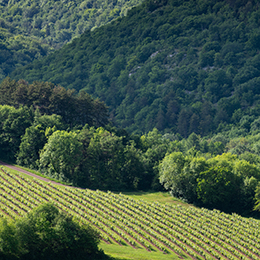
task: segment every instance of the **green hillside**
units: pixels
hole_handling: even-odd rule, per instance
[[[117,17],[126,15],[127,11],[137,4],[141,3],[141,0],[124,0],[120,1],[114,0],[99,0],[95,1],[91,0],[64,1],[42,1],[38,0],[34,1],[27,0],[17,1],[18,0],[9,1],[4,0],[0,2],[0,81],[13,71],[17,67],[25,65],[50,53],[59,48],[76,37],[78,37],[86,30],[92,29],[108,23]]]
[[[134,6],[142,2],[141,0],[124,0],[120,1],[114,0],[78,0],[74,1],[64,0],[63,1],[59,0],[42,1],[38,0],[34,1],[27,0],[17,1],[18,0],[8,1],[8,0],[1,1],[0,8],[1,12],[0,16],[2,24],[6,21],[12,25],[12,30],[23,35],[30,36],[40,40],[55,48],[58,48],[81,34],[86,30],[92,29],[108,23],[119,16],[123,16]]]
[[[10,75],[17,80],[22,78],[30,82],[35,80],[48,81],[78,90],[84,89],[88,93],[99,98],[109,106],[111,119],[117,126],[125,128],[131,132],[140,133],[147,132],[155,127],[164,132],[179,132],[184,138],[193,132],[203,135],[229,128],[229,124],[237,124],[244,115],[258,116],[260,63],[259,46],[260,35],[259,24],[260,9],[257,1],[198,0],[194,1],[169,0],[153,1],[149,0],[129,11],[127,17],[120,18],[110,24],[92,31],[87,31],[78,39],[45,58],[17,70]]]
[[[10,73],[17,67],[23,66],[31,62],[35,59],[45,56],[53,50],[49,45],[43,43],[34,37],[26,36],[15,32],[13,27],[11,23],[6,22],[0,19],[0,82]]]
[[[146,258],[134,258],[138,259],[152,259],[155,252],[162,255],[160,259],[259,259],[260,240],[259,221],[252,218],[247,219],[235,214],[229,215],[216,210],[199,209],[191,206],[185,206],[167,203],[163,204],[156,202],[152,203],[133,199],[124,195],[105,192],[80,189],[43,182],[14,172],[10,173],[3,167],[0,172],[0,188],[1,192],[0,203],[0,216],[9,219],[18,219],[32,209],[43,203],[50,202],[60,209],[72,215],[74,219],[80,222],[89,224],[100,232],[103,242],[103,247],[108,250],[111,254],[116,253],[116,246],[125,248],[125,252],[136,250],[141,252],[146,251]]]

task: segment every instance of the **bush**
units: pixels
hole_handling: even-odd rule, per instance
[[[4,220],[2,221],[0,229],[0,256],[7,260],[11,259],[30,260],[36,259],[39,260],[51,259],[60,260],[58,259],[67,260],[101,259],[107,259],[103,252],[98,249],[98,244],[100,240],[99,234],[89,226],[81,225],[73,220],[71,216],[59,211],[56,207],[49,203],[42,205],[28,213],[28,215],[14,223],[8,223]]]

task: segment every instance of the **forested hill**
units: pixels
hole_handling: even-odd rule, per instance
[[[0,8],[1,12],[0,16],[2,25],[5,21],[12,24],[13,30],[18,31],[20,34],[33,37],[41,40],[51,46],[58,48],[75,37],[77,37],[87,29],[92,29],[108,23],[119,16],[123,16],[127,14],[127,11],[136,5],[141,3],[142,0],[76,0],[71,1],[69,0],[37,0],[33,1],[29,0],[11,0],[13,1],[3,0],[0,4]]]
[[[148,0],[141,5],[130,10],[126,16],[93,31],[86,31],[81,37],[40,61],[36,61],[32,64],[16,70],[11,76],[17,80],[22,78],[30,82],[36,80],[49,81],[67,88],[82,89],[94,97],[98,97],[110,107],[111,119],[119,126],[125,128],[131,132],[147,132],[155,127],[162,131],[170,131],[179,132],[182,136],[186,137],[192,132],[203,135],[207,135],[213,131],[221,130],[231,124],[237,124],[244,115],[259,115],[260,51],[260,13],[258,1],[180,0]]]
[[[27,0],[2,0],[0,3],[0,81],[10,73],[17,67],[27,64],[50,53],[55,49],[59,48],[68,42],[73,38],[78,37],[86,30],[95,28],[105,24],[120,16],[126,15],[127,11],[136,5],[142,2],[142,0],[84,0],[76,0],[72,1],[68,0],[37,0],[33,1]]]

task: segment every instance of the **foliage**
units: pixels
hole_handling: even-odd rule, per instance
[[[71,180],[75,183],[77,183],[77,172],[79,165],[83,158],[82,147],[83,147],[82,143],[78,140],[76,132],[56,131],[49,137],[47,142],[41,151],[40,158],[40,167],[46,168],[46,171],[52,176],[57,174],[58,179],[63,179],[64,181]]]
[[[160,181],[161,184],[164,184],[164,186],[167,190],[170,189],[172,194],[173,195],[181,198],[186,199],[194,197],[194,192],[192,191],[194,184],[194,178],[196,182],[196,175],[190,174],[186,172],[187,166],[190,160],[184,156],[181,152],[175,152],[169,155],[166,155],[159,167]],[[192,199],[189,200],[192,201]]]
[[[21,31],[14,26],[12,22],[5,20],[0,17],[0,82],[12,72],[15,68],[23,66],[28,64],[35,60],[43,57],[54,51],[53,48],[40,40],[33,37],[27,35],[23,35]],[[1,13],[2,15],[2,6],[0,6]]]
[[[260,211],[260,185],[258,185],[256,189],[256,196],[255,194],[256,201],[255,210],[256,210]]]
[[[12,161],[14,161],[16,155],[18,155],[18,161],[28,166],[36,167],[38,158],[39,150],[42,149],[46,141],[46,137],[56,130],[74,127],[87,124],[91,126],[105,126],[108,122],[107,108],[104,103],[97,100],[93,100],[90,95],[82,91],[77,96],[74,90],[66,90],[59,86],[49,83],[34,82],[32,85],[22,80],[17,82],[7,77],[0,85],[0,105],[1,122],[0,127],[1,131],[0,138],[0,152],[2,157]],[[41,116],[43,113],[48,115]],[[46,131],[48,127],[48,134]]]
[[[102,0],[95,1],[91,0],[63,1],[58,0],[42,1],[38,0],[33,2],[27,0],[19,1],[15,0],[10,2],[6,1],[1,1],[0,6],[0,81],[10,74],[15,68],[23,66],[41,58],[51,53],[73,39],[79,36],[86,30],[94,29],[110,22],[118,17],[126,15],[127,11],[141,2],[140,0],[122,1],[100,1]]]
[[[102,128],[90,128],[86,126],[79,132],[70,133],[57,131],[50,136],[40,156],[40,160],[43,171],[47,171],[54,177],[62,178],[60,169],[53,166],[57,163],[63,167],[68,166],[74,175],[69,176],[65,176],[71,181],[81,187],[88,187],[93,189],[112,190],[122,190],[149,189],[151,184],[145,179],[145,175],[144,166],[142,162],[142,154],[135,147],[134,141],[124,144],[122,136],[118,136]],[[66,151],[60,139],[63,139],[63,135],[69,135],[73,135],[76,140],[71,140],[67,139],[67,145],[73,146],[77,144],[80,146],[72,150],[76,153],[74,159],[70,152]],[[46,161],[51,163],[46,170]],[[67,157],[63,162],[61,154]],[[57,156],[55,160],[52,156]],[[52,142],[56,139],[57,142]]]
[[[21,107],[17,109],[11,106],[5,105],[0,107],[0,151],[1,157],[11,161],[14,160],[14,157],[19,148],[20,142],[21,142],[21,138],[24,134],[27,128],[32,124],[33,118],[33,111],[25,107]]]
[[[44,146],[47,141],[48,136],[57,130],[64,129],[65,127],[61,117],[54,114],[50,116],[46,115],[41,116],[38,109],[36,110],[33,124],[30,127],[26,128],[25,134],[22,136],[21,141],[19,148],[19,152],[17,154],[17,164],[24,165],[28,167],[36,169],[39,165],[38,166],[39,155],[39,151],[43,149]]]
[[[166,189],[169,189],[173,195],[184,199],[190,202],[210,208],[215,208],[223,210],[227,212],[242,212],[253,208],[254,200],[254,192],[256,185],[260,180],[260,171],[259,167],[244,160],[239,160],[236,155],[226,154],[218,155],[207,160],[204,156],[195,156],[194,158],[186,157],[180,152],[175,152],[166,156],[162,161],[159,168],[160,170],[160,181]]]
[[[34,82],[30,84],[23,80],[16,81],[9,78],[6,78],[0,85],[0,105],[9,105],[17,107],[21,106],[21,105],[34,108],[34,110],[38,109],[40,113],[49,115],[56,114],[61,116],[64,123],[65,123],[71,127],[78,125],[84,125],[86,124],[98,126],[105,126],[108,122],[107,108],[103,102],[101,102],[97,99],[94,100],[91,96],[84,91],[82,91],[77,95],[73,89],[67,90],[60,86],[55,86],[54,84],[46,82]]]
[[[17,259],[22,250],[19,245],[19,242],[16,235],[16,228],[14,224],[12,223],[8,223],[6,219],[1,218],[0,221],[0,253],[1,259]]]
[[[110,117],[116,125],[132,133],[142,134],[147,133],[155,127],[162,133],[179,132],[185,139],[193,132],[202,136],[219,131],[231,124],[237,126],[244,116],[258,117],[259,89],[259,59],[257,39],[259,32],[258,26],[259,3],[247,1],[198,1],[146,1],[141,5],[130,10],[127,16],[116,20],[109,24],[91,31],[87,31],[79,38],[64,46],[52,55],[17,70],[10,75],[16,79],[24,78],[30,82],[37,80],[47,81],[59,84],[68,89],[84,90],[95,97],[99,97],[109,107]]]
[[[27,0],[22,1],[13,1],[9,3],[3,1],[0,8],[1,8],[2,27],[7,29],[9,25],[18,34],[29,36],[56,48],[58,48],[84,32],[84,31],[99,27],[110,22],[118,17],[126,15],[128,10],[142,2],[137,0],[125,1],[99,1],[101,0],[94,1],[90,0],[84,1],[80,0],[74,1],[47,1],[43,2],[39,0],[34,1],[33,4]]]
[[[6,260],[13,259],[48,259],[52,258],[57,259],[89,259],[90,257],[93,259],[103,259],[104,255],[98,250],[99,234],[89,226],[84,225],[80,225],[69,216],[64,213],[59,211],[56,207],[49,203],[50,204],[43,204],[29,212],[27,215],[13,223],[8,224],[5,220],[2,220],[1,231],[1,252]]]

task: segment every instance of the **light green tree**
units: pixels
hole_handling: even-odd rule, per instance
[[[170,190],[172,195],[183,199],[189,202],[196,202],[197,198],[196,191],[196,180],[198,176],[199,171],[203,169],[207,166],[204,158],[192,158],[184,155],[180,152],[175,152],[170,154],[165,156],[165,157],[159,165],[159,177],[160,183],[164,185],[165,189]]]
[[[83,152],[82,151],[83,147],[82,143],[78,139],[78,134],[75,132],[69,132],[62,130],[63,131],[58,130],[51,135],[48,140],[40,154],[40,167],[47,170],[48,174],[49,174],[60,179],[72,181],[75,185],[77,182],[77,177],[78,173],[79,165],[82,160],[83,156]]]

